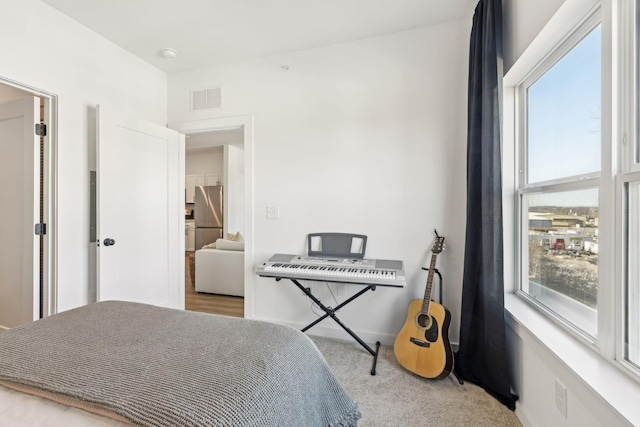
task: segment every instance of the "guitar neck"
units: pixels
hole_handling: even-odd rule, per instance
[[[431,298],[432,287],[437,255],[437,253],[433,253],[431,259],[427,282],[425,289],[425,292],[423,300],[422,308],[421,312],[426,315],[428,315]]]

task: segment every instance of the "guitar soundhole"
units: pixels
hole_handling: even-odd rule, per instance
[[[422,313],[418,315],[417,320],[418,325],[423,328],[428,328],[431,323],[431,318],[429,315],[423,314]]]

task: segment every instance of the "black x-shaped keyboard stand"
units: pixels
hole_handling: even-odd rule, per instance
[[[301,330],[302,332],[306,331],[328,317],[330,317],[374,357],[373,362],[371,372],[370,370],[371,375],[376,375],[376,368],[379,349],[380,345],[380,341],[376,341],[375,351],[347,326],[336,316],[336,312],[346,305],[370,290],[375,291],[377,285],[369,284],[364,284],[365,287],[360,291],[334,308],[326,306],[316,297],[312,293],[309,288],[302,285],[297,279],[291,278],[286,278],[291,281],[308,297],[319,307],[323,310],[326,314],[312,322]],[[282,277],[275,277],[276,281],[280,281]],[[313,280],[308,278],[307,278],[299,280]]]

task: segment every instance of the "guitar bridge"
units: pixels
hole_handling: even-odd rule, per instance
[[[420,340],[413,337],[411,337],[410,340],[412,343],[421,347],[430,347],[430,343],[429,342]]]

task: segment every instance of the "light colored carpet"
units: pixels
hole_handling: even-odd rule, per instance
[[[459,384],[453,374],[443,380],[431,380],[420,377],[402,368],[395,358],[392,346],[381,346],[378,359],[376,376],[370,375],[373,357],[355,341],[346,341],[310,336],[322,353],[336,376],[343,386],[358,403],[363,416],[358,424],[359,427],[427,426],[432,427],[450,426],[501,427],[522,426],[515,414],[480,388],[470,383]]]

